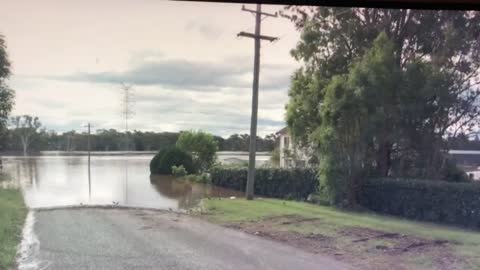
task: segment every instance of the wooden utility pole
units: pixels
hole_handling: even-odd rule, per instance
[[[90,123],[89,122],[86,126],[88,129],[87,143],[88,159],[88,177],[89,195],[89,199],[91,196],[91,170],[90,166],[91,162],[91,143],[90,139],[91,131],[91,127],[92,127]]]
[[[252,200],[254,193],[255,168],[256,148],[257,126],[258,102],[258,95],[260,60],[260,40],[267,40],[271,42],[276,40],[276,37],[264,36],[261,35],[261,25],[262,15],[273,17],[277,17],[277,13],[273,14],[265,13],[261,11],[261,4],[257,4],[256,10],[251,10],[242,5],[242,11],[250,12],[255,15],[255,33],[240,32],[237,36],[252,38],[254,39],[254,65],[252,95],[252,101],[251,124],[250,133],[249,156],[248,174],[247,178],[246,195],[247,200]]]
[[[87,142],[88,146],[88,171],[89,189],[89,199],[91,196],[91,139],[90,141],[91,133],[91,125],[92,124],[88,123],[88,137]]]

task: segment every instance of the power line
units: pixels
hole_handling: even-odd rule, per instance
[[[255,33],[241,32],[236,36],[252,38],[254,39],[254,64],[252,94],[252,105],[251,122],[250,133],[249,156],[249,161],[246,191],[246,196],[247,200],[253,199],[254,188],[256,148],[258,104],[258,90],[259,82],[260,60],[260,40],[267,40],[272,42],[278,39],[275,37],[261,35],[261,28],[262,16],[271,17],[277,17],[277,13],[273,14],[262,12],[260,3],[256,5],[256,10],[248,9],[243,5],[242,7],[242,11],[250,12],[255,15]]]

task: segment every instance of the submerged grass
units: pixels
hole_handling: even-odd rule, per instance
[[[24,221],[27,214],[27,209],[24,204],[23,197],[19,189],[4,189],[0,188],[0,269],[13,269],[15,264],[15,258],[18,246],[21,239],[21,234]]]

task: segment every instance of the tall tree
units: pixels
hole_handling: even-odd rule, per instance
[[[379,146],[392,139],[383,131],[387,128],[393,129],[395,125],[394,115],[392,111],[396,86],[399,82],[399,73],[393,64],[392,44],[385,35],[381,34],[374,43],[372,49],[359,61],[354,63],[348,74],[334,76],[325,89],[324,101],[320,110],[322,119],[322,123],[315,131],[313,139],[320,148],[320,173],[321,189],[332,203],[341,204],[347,203],[351,204],[355,202],[356,188],[364,171],[369,169],[371,155],[369,149],[376,141]]]
[[[8,87],[6,81],[11,73],[10,68],[11,66],[6,49],[5,38],[0,34],[0,141],[4,141],[3,138],[5,134],[7,121],[14,104],[14,91]],[[2,144],[0,142],[0,149],[2,148]]]
[[[199,131],[182,131],[175,145],[180,149],[188,153],[193,157],[193,161],[196,168],[195,169],[201,172],[205,171],[211,167],[215,161],[216,152],[218,148],[217,142],[212,135],[205,132]]]
[[[320,150],[320,176],[321,190],[332,203],[354,206],[361,179],[366,175],[371,176],[404,175],[442,178],[438,170],[448,162],[442,160],[437,144],[444,142],[432,120],[438,118],[448,118],[445,108],[451,107],[456,101],[447,87],[450,77],[448,73],[443,72],[430,63],[420,61],[407,65],[404,70],[395,65],[394,43],[382,32],[373,43],[372,47],[358,60],[353,63],[347,74],[334,76],[326,87],[323,101],[320,111],[322,121],[311,137],[312,141],[318,145]],[[460,181],[456,174],[450,174],[454,167],[450,167],[446,170],[439,170],[447,177],[456,176],[452,181]],[[422,140],[428,137],[429,141]]]
[[[326,91],[334,76],[348,74],[352,67],[351,63],[364,56],[373,45],[375,39],[383,32],[392,44],[392,62],[388,69],[405,72],[402,87],[411,91],[404,90],[404,96],[399,96],[387,89],[398,91],[398,87],[387,86],[379,95],[370,96],[372,102],[397,101],[388,103],[396,106],[383,106],[379,112],[385,113],[387,118],[405,116],[405,120],[394,124],[411,126],[403,131],[407,142],[403,142],[404,149],[400,152],[399,145],[393,137],[398,135],[391,132],[394,122],[382,121],[383,127],[377,130],[378,137],[375,142],[377,173],[381,175],[387,175],[391,172],[394,158],[400,153],[407,154],[411,159],[410,163],[425,160],[421,174],[425,176],[438,171],[435,167],[440,163],[438,149],[443,147],[441,138],[447,135],[465,131],[480,123],[480,112],[478,105],[480,94],[478,87],[480,78],[479,74],[480,58],[480,13],[471,11],[387,10],[383,9],[307,7],[295,7],[291,6],[284,12],[302,33],[300,42],[291,53],[297,60],[303,62],[303,66],[294,74],[289,94],[290,98],[287,108],[287,122],[294,138],[304,144],[312,143],[315,131],[322,123],[322,105],[325,99]],[[415,102],[412,106],[407,105],[397,108],[399,98]],[[378,76],[382,70],[378,70],[370,76]],[[434,78],[428,84],[426,78]],[[421,154],[414,149],[423,149]],[[419,111],[425,114],[418,116]]]
[[[41,126],[41,124],[38,117],[34,117],[27,115],[12,117],[11,122],[13,126],[13,132],[20,140],[22,147],[24,156],[27,156],[28,148],[34,139],[37,132]]]

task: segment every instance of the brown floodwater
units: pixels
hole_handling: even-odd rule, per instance
[[[90,176],[89,177],[87,156],[59,156],[17,157],[2,157],[3,163],[3,182],[0,178],[0,186],[12,186],[22,188],[27,206],[32,208],[80,205],[103,205],[116,204],[124,206],[143,207],[178,210],[183,209],[188,209],[197,205],[203,197],[220,197],[243,196],[239,192],[214,186],[188,182],[177,179],[171,176],[151,176],[149,172],[149,163],[153,155],[125,155],[123,156],[91,156]]]

